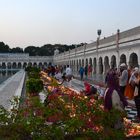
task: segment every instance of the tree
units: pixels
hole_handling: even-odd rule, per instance
[[[41,48],[33,46],[29,46],[24,49],[24,53],[29,53],[30,56],[34,56],[38,55],[38,53],[40,49]]]
[[[15,47],[17,48],[13,48],[9,51],[12,53],[23,53],[23,49],[19,47]]]
[[[4,45],[6,44],[4,42],[0,42],[0,53],[9,53],[10,49],[8,45]]]

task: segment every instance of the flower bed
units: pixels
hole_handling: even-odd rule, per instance
[[[42,72],[41,71],[40,76],[47,91],[48,95],[44,103],[40,102],[39,96],[34,96],[28,92],[25,102],[25,106],[17,110],[16,106],[10,114],[5,110],[1,107],[0,114],[0,133],[1,139],[18,139],[23,140],[21,139],[26,139],[30,140],[35,139],[35,140],[42,139],[53,140],[51,139],[60,140],[69,140],[74,139],[74,140],[78,139],[83,140],[108,140],[113,139],[118,140],[122,140],[125,138],[125,134],[129,134],[129,127],[128,123],[125,124],[128,129],[116,129],[114,126],[119,117],[125,115],[114,109],[110,112],[106,112],[103,107],[102,103],[102,99],[97,100],[93,97],[88,98],[82,94],[77,92],[72,89],[62,86],[64,85],[60,85],[57,81],[52,78],[48,77],[46,73]],[[9,114],[11,116],[9,119]]]
[[[58,96],[59,98],[63,98],[63,99],[65,98],[65,101],[69,102],[71,100],[66,99],[67,98],[72,99],[73,97],[78,99],[79,100],[75,102],[81,102],[82,105],[82,103],[80,99],[84,100],[86,97],[77,92],[75,93],[76,92],[72,89],[61,86],[61,88],[59,85],[59,89],[58,87],[56,88],[56,86],[55,89],[58,89],[60,93],[64,93],[62,94],[57,94],[56,97]],[[124,125],[125,129],[124,134],[125,132],[126,137],[130,138],[131,137],[138,137],[140,134],[140,124],[131,122],[125,118],[124,119]],[[99,118],[97,116],[95,117],[96,116],[92,117],[88,115],[92,112],[89,113],[88,110],[86,115],[88,119],[89,118],[86,123],[87,123],[88,127],[94,127],[91,129],[96,130],[94,129],[99,130],[101,130],[102,127],[98,126],[97,127],[93,125],[93,122],[96,120],[95,118]],[[73,104],[69,104],[67,105],[66,106],[72,109],[73,111],[73,113],[71,113],[71,116],[75,116],[78,114],[76,114],[74,109],[71,108],[74,108],[74,105]],[[87,103],[88,108],[89,107],[92,106],[92,107],[94,106],[93,103],[98,102],[96,100],[92,99]],[[54,88],[53,86],[49,86],[51,87],[48,87],[48,90],[52,92],[54,91]],[[82,119],[83,118],[85,117],[82,113],[81,111],[79,114],[80,115]],[[101,103],[99,106],[100,107],[99,110],[101,109],[103,112],[103,107]],[[94,121],[92,119],[90,118],[94,118],[94,120]],[[91,111],[91,108],[88,109]],[[52,80],[51,78],[49,82]],[[100,117],[99,121],[101,119]],[[55,90],[56,92],[57,90]],[[78,110],[80,110],[79,108]],[[47,78],[47,75],[46,76]],[[51,96],[50,97],[51,99]],[[73,107],[70,107],[71,106]]]

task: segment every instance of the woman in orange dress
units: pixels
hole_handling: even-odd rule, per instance
[[[129,76],[127,86],[125,92],[125,96],[129,98],[128,99],[132,100],[134,97],[134,92],[136,84],[136,80],[138,79],[139,75],[139,71],[138,67],[135,67],[132,73],[129,69],[128,72]]]
[[[132,100],[134,97],[134,91],[135,87],[131,85],[133,84],[129,83],[129,80],[131,76],[132,72],[132,70],[130,69],[128,69],[128,79],[127,84],[125,90],[125,96],[130,100]]]

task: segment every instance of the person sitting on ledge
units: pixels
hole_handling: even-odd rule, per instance
[[[84,84],[85,88],[86,89],[80,92],[84,93],[85,96],[89,96],[94,95],[97,93],[97,89],[92,85],[85,81]]]

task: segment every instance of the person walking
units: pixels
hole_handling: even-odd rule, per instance
[[[84,71],[85,71],[83,67],[81,66],[79,71],[81,82],[83,79]]]
[[[128,105],[127,101],[120,91],[119,80],[118,74],[117,74],[115,70],[111,69],[108,74],[107,81],[107,85],[108,85],[105,91],[104,96],[104,108],[109,114],[110,112],[113,108],[121,112],[124,112],[125,105],[126,106]],[[123,117],[121,116],[119,116],[115,123],[113,125],[114,128],[117,129],[122,129],[123,127]]]
[[[137,111],[137,118],[139,122],[140,120],[140,72],[137,77],[137,80],[135,82],[135,86],[134,99]]]
[[[72,73],[72,71],[69,65],[67,65],[66,72],[67,81],[69,82],[69,86],[71,87],[71,80],[73,76]]]
[[[120,75],[119,80],[120,90],[123,95],[124,95],[126,86],[127,85],[128,75],[127,67],[125,63],[122,63],[120,66]]]
[[[104,105],[105,109],[109,111],[109,110],[113,109],[111,108],[113,107],[121,111],[123,111],[125,106],[127,105],[127,102],[125,98],[121,93],[120,91],[119,80],[117,73],[112,69],[113,70],[110,70],[108,74],[108,78],[107,85],[108,85],[105,91],[104,98]]]
[[[132,100],[134,97],[134,88],[135,90],[132,79],[131,77],[131,81],[130,78],[132,75],[134,71],[132,68],[129,68],[128,71],[128,77],[127,84],[125,90],[125,97],[126,97],[130,100]],[[128,82],[130,81],[130,83]]]
[[[131,98],[130,99],[133,99],[134,98],[134,93],[135,93],[136,83],[137,82],[139,76],[139,69],[136,67],[134,69],[130,77],[130,79],[129,79],[129,86],[130,86],[129,92],[125,94],[129,98],[128,94],[130,92],[131,94],[130,94],[131,96],[130,96]],[[127,89],[126,89],[127,90]],[[127,91],[126,92],[127,92]]]
[[[89,64],[88,69],[88,76],[91,77],[92,75],[92,68],[91,64]]]
[[[85,77],[87,80],[88,70],[88,65],[86,65],[84,69],[85,71]]]

